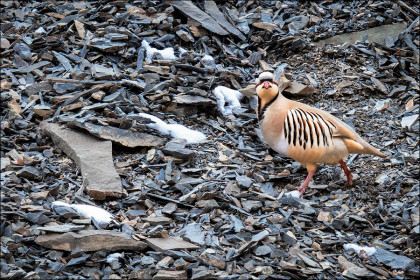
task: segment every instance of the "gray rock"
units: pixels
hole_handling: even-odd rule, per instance
[[[205,97],[193,95],[191,95],[185,94],[187,95],[183,95],[175,96],[173,100],[176,103],[184,105],[203,105],[201,106],[207,105],[211,105],[215,103],[212,99]]]
[[[57,262],[51,262],[48,267],[50,268],[48,269],[54,273],[57,273],[62,270],[65,266],[65,264],[61,262],[55,261]]]
[[[82,87],[82,85],[81,84],[67,83],[55,83],[53,86],[54,89],[56,93],[62,94],[67,92],[71,92],[76,90],[80,90]]]
[[[297,243],[297,239],[295,235],[290,231],[287,231],[282,237],[285,243],[289,245],[293,245]]]
[[[359,279],[359,277],[374,277],[375,275],[374,273],[363,267],[358,266],[354,264],[349,261],[343,256],[339,256],[338,258],[338,262],[343,270],[343,275],[346,275],[346,277],[355,279]]]
[[[298,252],[297,255],[305,264],[311,267],[317,268],[321,268],[321,266],[315,261],[306,254],[302,252]]]
[[[96,38],[98,39],[93,39],[91,42],[91,46],[102,51],[107,52],[116,52],[123,49],[126,45],[126,43],[122,42],[115,42],[108,39],[102,38]]]
[[[145,221],[149,223],[153,226],[156,225],[166,225],[171,223],[172,219],[168,217],[164,217],[162,216],[160,217],[147,217]]]
[[[196,258],[187,253],[179,251],[171,250],[166,250],[165,252],[164,250],[164,255],[170,256],[174,258],[181,258],[189,262],[193,262],[196,261]]]
[[[224,15],[219,9],[214,1],[205,1],[204,4],[205,11],[212,17],[216,20],[218,24],[219,24],[226,29],[226,30],[235,35],[240,39],[244,41],[246,38],[243,34],[226,19]]]
[[[53,86],[48,82],[44,81],[42,82],[31,84],[25,87],[24,92],[26,94],[29,96],[34,95],[32,94],[37,94],[40,92],[49,92],[53,90]]]
[[[404,128],[407,127],[405,128],[411,129],[419,118],[419,115],[417,114],[413,114],[415,115],[406,116],[402,118],[401,122],[401,126]]]
[[[303,28],[307,25],[309,21],[309,17],[305,16],[297,16],[290,19],[288,19],[288,21],[291,20],[292,22],[288,25],[289,29],[290,30],[295,32]]]
[[[82,229],[86,226],[81,225],[63,224],[64,225],[50,226],[38,227],[37,230],[41,230],[51,232],[59,233],[63,233],[73,231],[77,231]]]
[[[30,49],[28,45],[24,43],[17,43],[13,48],[18,54],[22,59],[27,60],[31,60],[32,56],[31,50]]]
[[[263,240],[263,239],[269,235],[269,232],[266,230],[264,230],[253,236],[251,241],[256,242]]]
[[[398,255],[394,253],[388,251],[378,247],[374,255],[379,262],[391,268],[392,269],[401,269],[405,271],[410,268],[414,267],[415,263],[414,260],[411,259],[402,255]]]
[[[172,5],[182,13],[191,18],[197,21],[202,24],[203,27],[210,31],[219,35],[228,35],[229,33],[224,29],[211,17],[203,11],[196,6],[190,1],[184,0],[186,1],[174,1]]]
[[[39,170],[32,166],[25,166],[17,172],[16,173],[17,176],[29,179],[38,179],[41,175],[41,173],[39,171]]]
[[[412,233],[419,234],[420,232],[420,225],[415,226],[413,229],[412,229],[410,233]]]
[[[186,142],[185,140],[176,139],[171,141],[166,144],[164,150],[163,148],[163,153],[169,155],[173,156],[177,158],[186,159],[190,159],[195,156],[195,151],[185,148]]]
[[[237,183],[238,181],[239,186],[246,187],[244,188],[249,188],[251,185],[253,181],[252,180],[252,179],[244,175],[240,176],[237,176],[236,179]]]
[[[257,256],[261,256],[270,254],[272,251],[271,247],[267,245],[263,245],[258,247],[254,251]]]
[[[200,269],[193,269],[192,272],[191,280],[197,280],[206,279],[210,279],[214,274],[215,273],[214,270],[211,270],[199,268]]]
[[[301,199],[295,197],[289,196],[283,196],[278,200],[281,204],[288,205],[299,208],[302,204],[299,200]]]
[[[260,209],[263,206],[261,202],[260,201],[246,200],[242,200],[242,204],[243,208],[245,211],[249,212]]]
[[[115,75],[115,73],[113,69],[108,67],[103,66],[98,64],[94,64],[91,68],[92,74],[95,78],[100,79],[107,80],[113,78]]]
[[[171,202],[167,204],[161,209],[162,213],[170,215],[171,214],[177,210],[177,205],[178,204],[174,203]]]
[[[384,174],[379,175],[376,179],[375,182],[376,183],[380,185],[384,185],[389,182],[390,179],[388,175],[384,173]]]
[[[0,41],[0,49],[4,50],[5,49],[9,49],[11,45],[9,41],[5,38],[1,38]]]
[[[188,42],[193,42],[195,41],[191,34],[188,32],[182,29],[180,29],[176,31],[176,33],[183,41]]]
[[[166,238],[150,238],[146,239],[147,244],[156,251],[163,252],[161,251],[172,250],[178,250],[182,249],[195,250],[200,248],[200,247],[196,245],[183,240],[179,237],[170,237]]]
[[[155,260],[153,257],[147,256],[145,256],[141,258],[140,264],[144,266],[152,264],[156,261]]]
[[[201,200],[197,202],[196,202],[195,206],[199,208],[202,208],[210,210],[220,207],[218,203],[213,199],[209,199],[211,200]]]
[[[337,35],[324,40],[314,43],[319,46],[323,46],[329,44],[343,44],[347,42],[351,44],[355,43],[357,41],[362,41],[367,34],[369,42],[375,42],[385,44],[385,38],[388,36],[396,37],[406,28],[407,24],[403,22],[399,23],[379,26],[369,29],[363,31],[353,32]]]
[[[276,197],[280,194],[273,188],[273,183],[269,182],[266,182],[261,184],[261,192],[274,197]]]
[[[139,216],[145,216],[146,214],[147,213],[143,210],[128,210],[126,214],[127,214],[127,215],[130,219],[134,219]]]
[[[342,230],[340,229],[344,226],[345,222],[344,220],[340,219],[333,219],[331,223],[332,227],[337,230]]]
[[[89,255],[85,254],[83,254],[83,255],[79,257],[73,258],[66,264],[67,266],[78,265],[86,262],[86,261],[89,257]]]
[[[41,212],[35,212],[33,213],[26,213],[24,216],[25,219],[35,224],[41,225],[47,223],[51,221],[52,220]]]
[[[197,223],[191,223],[186,226],[176,234],[179,236],[183,236],[182,237],[189,241],[200,245],[204,245],[205,243],[205,236],[201,229],[201,225]]]
[[[88,194],[92,199],[103,200],[109,197],[123,197],[126,193],[122,186],[121,180],[115,169],[112,154],[112,145],[111,141],[103,141],[88,135],[62,128],[57,124],[44,121],[40,125],[41,131],[51,137],[54,143],[70,157],[72,158],[81,169],[84,182]]]
[[[235,232],[240,232],[244,227],[245,229],[245,227],[242,221],[235,216],[231,215],[229,217],[233,224]]]

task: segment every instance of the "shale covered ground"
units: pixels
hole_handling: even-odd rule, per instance
[[[71,2],[49,1],[1,1],[1,253],[1,277],[5,279],[390,279],[416,279],[419,275],[419,82],[419,10],[413,1],[325,1],[321,2],[279,1],[91,1]],[[387,155],[388,159],[362,155],[350,155],[347,161],[355,180],[353,187],[344,188],[345,177],[338,166],[320,166],[309,189],[302,199],[287,195],[298,188],[308,173],[299,164],[272,151],[261,138],[256,117],[255,78],[265,69],[280,74],[284,70],[292,85],[283,92],[288,97],[325,110],[345,121],[365,139]]]

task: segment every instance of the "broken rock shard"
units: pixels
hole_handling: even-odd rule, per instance
[[[38,236],[35,241],[38,245],[55,250],[72,251],[78,249],[82,249],[87,252],[92,251],[106,250],[108,251],[131,250],[131,251],[142,250],[146,248],[147,244],[143,242],[135,240],[130,236],[124,233],[108,230],[82,230],[76,233],[74,232],[69,232],[62,234],[47,234]]]
[[[228,35],[229,33],[218,24],[213,18],[193,4],[191,1],[185,1],[174,1],[173,4],[174,7],[189,17],[201,23],[203,27],[210,31],[219,35]]]
[[[96,139],[95,137],[67,129],[61,128],[59,124],[51,123],[45,121],[40,124],[41,131],[52,138],[53,142],[71,158],[74,160],[81,170],[86,191],[91,198],[97,200],[104,200],[108,197],[122,197],[126,194],[122,186],[121,180],[114,167],[112,155],[112,145],[111,141],[104,141]]]

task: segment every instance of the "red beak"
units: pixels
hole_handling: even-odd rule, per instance
[[[264,83],[263,81],[263,88],[267,88],[266,89],[271,87],[271,83],[269,81],[265,81]]]

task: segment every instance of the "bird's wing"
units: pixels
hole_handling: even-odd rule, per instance
[[[312,107],[308,105],[299,102],[295,102],[294,107],[299,109],[306,113],[306,115],[315,115],[315,121],[319,123],[326,123],[331,129],[331,137],[341,137],[348,138],[352,140],[358,140],[359,136],[351,127],[339,119],[327,112],[317,108]]]
[[[312,107],[302,103],[296,102],[294,110],[302,111],[304,116],[308,121],[313,123],[315,128],[317,126],[321,128],[320,134],[325,136],[327,139],[337,137],[341,138],[348,149],[349,153],[368,154],[376,155],[382,157],[386,157],[386,156],[359,136],[351,127],[339,119],[329,113],[317,108]],[[322,125],[326,129],[322,130]]]

